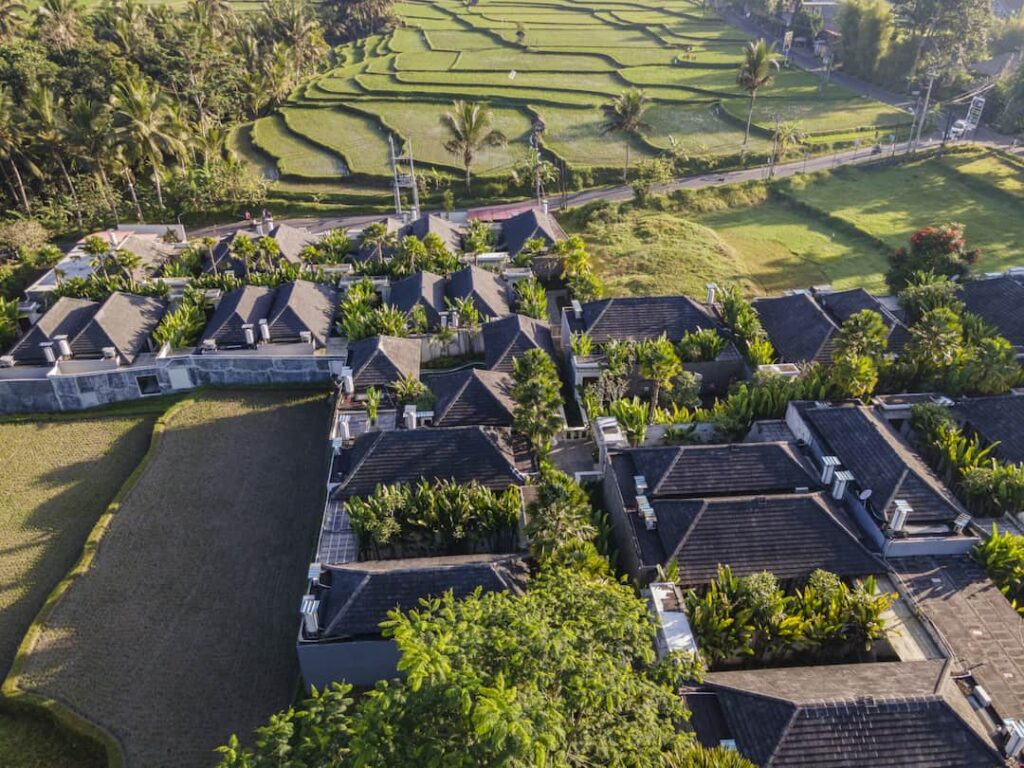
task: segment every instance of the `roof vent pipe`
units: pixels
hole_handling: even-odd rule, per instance
[[[571,299],[571,306],[575,320],[583,320],[583,312],[581,302],[577,299]]]
[[[246,345],[251,347],[255,345],[255,333],[253,324],[247,323],[242,326]]]
[[[264,318],[259,320],[259,328],[261,340],[266,343],[270,343],[271,337],[268,320]]]
[[[72,351],[66,335],[62,335],[54,337],[54,341],[57,345],[61,358],[70,358],[72,355]]]
[[[546,199],[542,199],[542,211],[544,216],[547,217],[549,214],[549,201]]]
[[[300,606],[300,612],[302,617],[304,633],[309,637],[316,638],[319,633],[319,610],[320,602],[314,595],[305,595],[302,599]]]
[[[48,363],[56,363],[56,356],[54,352],[52,342],[44,342],[40,344],[45,358]]]
[[[406,429],[413,430],[417,428],[417,408],[415,404],[406,404],[404,411],[404,421]]]
[[[709,307],[714,304],[718,287],[715,282],[709,282],[706,286],[706,303]]]
[[[912,508],[904,499],[897,499],[894,503],[895,507],[889,524],[890,532],[897,533],[903,530],[908,516],[912,512]]]

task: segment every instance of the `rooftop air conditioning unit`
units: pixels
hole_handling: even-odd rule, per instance
[[[571,299],[571,306],[573,313],[575,319],[579,320],[583,320],[583,312],[581,302],[577,299]]]
[[[48,363],[56,363],[57,359],[56,355],[54,351],[52,342],[42,342],[40,345],[45,358]]]
[[[406,429],[413,430],[417,428],[417,406],[414,404],[407,404],[405,407],[403,416]]]
[[[903,499],[898,499],[894,501],[895,507],[889,524],[890,532],[897,533],[902,531],[909,515],[912,511],[912,507]]]
[[[316,637],[319,633],[319,613],[320,601],[313,595],[304,595],[300,604],[300,613],[302,617],[304,631],[307,636]]]
[[[261,340],[265,343],[270,343],[271,337],[268,320],[264,318],[259,320],[259,329]]]
[[[216,339],[211,338],[202,340],[202,349],[205,351],[216,351],[217,347]]]
[[[832,488],[832,497],[836,500],[842,500],[844,496],[848,486],[852,485],[855,478],[853,474],[845,469],[835,472]]]
[[[967,513],[960,513],[954,521],[953,526],[954,531],[958,534],[962,533],[973,518]]]
[[[0,356],[0,367],[5,368],[9,367],[13,367],[15,363],[13,356],[9,355]]]
[[[992,699],[985,689],[982,686],[978,685],[973,689],[974,696],[981,708],[986,709],[992,705]]]
[[[654,530],[657,526],[657,519],[656,514],[647,497],[643,495],[637,496],[638,511],[643,519],[647,530]]]
[[[114,359],[117,354],[116,347],[102,347],[102,354],[105,359]]]
[[[309,566],[307,573],[307,581],[314,585],[318,585],[322,568],[321,564],[317,562],[313,562]]]
[[[646,494],[648,490],[648,485],[644,475],[637,475],[633,477],[636,494],[639,496]]]
[[[831,484],[835,472],[841,464],[837,456],[827,455],[822,457],[822,469],[820,479],[822,485],[827,486]]]
[[[246,345],[251,347],[255,345],[255,333],[253,324],[247,323],[242,326]]]
[[[299,335],[302,343],[307,344],[312,344],[313,340],[312,333],[309,331],[301,331]]]
[[[65,334],[64,335],[56,336],[53,339],[57,346],[61,357],[68,358],[72,356],[72,352],[68,338]]]
[[[1012,758],[1018,758],[1024,750],[1024,722],[1017,720],[1010,719],[1003,721],[1007,731],[1007,740],[1004,748],[1007,755]]]

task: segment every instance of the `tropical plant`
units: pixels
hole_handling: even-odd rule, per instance
[[[736,286],[730,286],[721,291],[721,306],[723,321],[732,331],[739,349],[754,367],[771,363],[775,358],[775,351],[767,337],[754,307],[745,300]]]
[[[545,289],[533,276],[524,280],[520,280],[515,283],[515,291],[517,299],[517,311],[535,319],[542,320],[547,317],[547,297]]]
[[[608,406],[607,410],[608,414],[614,417],[625,433],[627,439],[632,446],[643,445],[646,439],[648,425],[651,415],[651,408],[640,401],[639,397],[634,397],[630,399],[622,398],[612,401]]]
[[[839,394],[844,397],[859,398],[865,398],[872,394],[878,384],[879,374],[875,361],[870,356],[859,354],[848,353],[833,356],[833,364],[830,370],[831,381]]]
[[[956,296],[960,286],[945,275],[941,275],[929,270],[917,270],[910,273],[903,288],[899,293],[899,301],[911,323],[917,322],[928,311],[939,308],[947,308],[959,313],[962,309],[962,303]]]
[[[774,50],[774,44],[769,45],[763,38],[747,43],[743,51],[743,57],[737,75],[737,83],[749,96],[749,107],[743,145],[746,146],[748,142],[756,96],[761,89],[770,86],[774,80],[774,73],[779,67],[779,59]]]
[[[593,352],[593,340],[586,332],[577,331],[571,333],[570,340],[570,345],[573,355],[581,357],[585,357],[590,356]]]
[[[407,374],[390,385],[394,393],[395,399],[399,404],[413,403],[424,408],[430,407],[433,403],[433,395],[427,386],[412,374]]]
[[[555,556],[560,549],[574,542],[592,542],[597,534],[591,519],[592,511],[588,495],[574,479],[547,462],[541,462],[540,480],[535,499],[527,506],[527,517],[529,521],[527,529],[531,553],[542,563]]]
[[[206,323],[205,306],[205,298],[202,290],[187,287],[178,306],[166,313],[153,332],[153,341],[159,345],[168,344],[174,349],[183,349],[195,346]]]
[[[679,358],[684,362],[707,362],[714,361],[723,351],[727,342],[714,328],[707,328],[685,332],[678,345]]]
[[[652,383],[652,389],[650,407],[651,419],[652,423],[656,412],[660,404],[660,397],[663,390],[671,390],[672,380],[682,372],[682,365],[674,347],[665,334],[657,338],[642,341],[636,345],[637,362],[641,376]]]
[[[375,426],[377,422],[380,407],[382,399],[382,392],[374,386],[369,386],[366,391],[366,409],[369,422],[371,426]]]
[[[467,227],[464,243],[467,252],[476,254],[486,252],[492,250],[497,241],[497,236],[488,223],[480,219],[472,219]]]
[[[508,140],[501,131],[493,128],[493,114],[481,104],[459,100],[454,100],[450,110],[444,113],[441,120],[449,138],[443,144],[447,151],[461,160],[465,173],[467,194],[471,187],[471,169],[478,153],[489,147],[505,147]]]
[[[624,135],[626,152],[623,179],[627,182],[630,163],[631,142],[638,136],[650,130],[652,126],[643,119],[652,103],[643,89],[632,88],[614,97],[611,102],[602,105],[604,120],[601,129],[602,134],[616,133]]]
[[[458,326],[471,329],[480,326],[482,318],[481,314],[472,297],[457,297],[453,300],[446,297],[445,301],[450,310],[453,311],[458,319]]]
[[[535,452],[543,457],[550,451],[551,441],[565,426],[562,408],[561,385],[555,365],[546,352],[540,349],[531,349],[513,361],[512,381],[512,397],[515,402],[513,417],[513,427],[526,436]]]
[[[976,545],[973,553],[975,558],[1019,613],[1024,614],[1024,537],[1007,531],[1000,532],[994,523],[990,535]]]

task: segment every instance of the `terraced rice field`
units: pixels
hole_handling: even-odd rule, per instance
[[[624,160],[623,140],[602,134],[601,105],[631,86],[643,87],[656,104],[649,114],[650,131],[631,142],[634,157],[654,156],[668,147],[670,135],[693,153],[735,157],[740,153],[748,101],[734,80],[746,36],[694,0],[600,0],[584,3],[579,0],[479,0],[471,5],[455,0],[404,0],[395,5],[402,24],[392,32],[341,48],[339,65],[297,91],[286,105],[240,134],[285,183],[342,183],[348,173],[381,186],[389,175],[387,137],[394,135],[399,149],[411,141],[418,163],[457,175],[462,170],[459,159],[445,151],[441,115],[455,98],[490,103],[496,127],[509,137],[509,147],[482,152],[473,170],[480,176],[503,177],[524,152],[532,121],[539,116],[544,122],[543,143],[548,154],[573,168],[614,169]],[[833,84],[821,89],[817,75],[789,68],[777,74],[776,83],[760,92],[754,114],[754,133],[747,151],[763,151],[775,119],[798,120],[813,139],[859,131],[868,136],[909,121],[908,114],[857,96]],[[240,139],[239,156],[252,159]]]

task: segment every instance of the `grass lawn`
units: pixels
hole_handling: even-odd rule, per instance
[[[979,270],[996,271],[1024,264],[1021,244],[1024,240],[1024,206],[1019,198],[1000,189],[996,182],[985,183],[992,176],[970,177],[950,168],[940,159],[927,159],[899,166],[867,169],[842,168],[831,174],[804,179],[798,178],[789,183],[794,197],[844,220],[861,230],[881,239],[893,247],[904,245],[915,230],[924,226],[955,222],[965,225],[968,242],[982,249]]]
[[[62,700],[80,714],[110,730],[122,744],[128,766],[204,766],[217,762],[211,750],[235,732],[248,734],[271,713],[287,705],[295,692],[297,669],[294,648],[298,602],[322,510],[329,410],[322,393],[218,392],[181,406],[170,418],[158,448],[112,519],[87,570],[78,575],[48,616],[20,671],[19,688]]]
[[[0,546],[0,677],[6,675],[26,631],[51,591],[74,565],[92,528],[148,448],[154,415],[68,418],[49,421],[13,421],[0,424]],[[0,765],[10,768],[76,765],[76,746],[47,720],[0,713]]]

